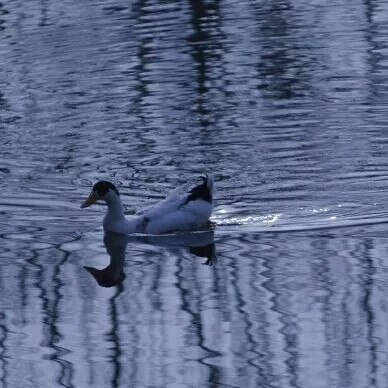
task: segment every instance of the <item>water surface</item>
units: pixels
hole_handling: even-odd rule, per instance
[[[0,288],[0,380],[3,387],[365,387],[385,387],[387,369],[387,241],[388,115],[388,74],[387,3],[381,0],[345,1],[168,1],[30,1],[0,2]],[[84,211],[78,208],[96,179],[108,179],[118,185],[127,213],[164,196],[166,192],[183,183],[195,184],[198,174],[214,171],[216,188],[212,231],[160,240],[115,238],[104,240],[101,223],[105,207],[98,205]]]

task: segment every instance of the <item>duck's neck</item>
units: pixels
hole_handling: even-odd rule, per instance
[[[121,219],[125,218],[124,211],[120,198],[117,196],[112,196],[106,200],[108,207],[107,215],[112,219]]]

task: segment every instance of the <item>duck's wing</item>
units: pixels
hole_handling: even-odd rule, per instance
[[[135,215],[143,215],[150,219],[156,219],[178,211],[188,212],[192,212],[196,213],[197,207],[195,203],[198,199],[212,204],[212,199],[213,177],[207,175],[200,178],[204,181],[201,184],[194,187],[188,193],[182,194],[178,194],[182,191],[182,186],[179,187],[170,192],[165,199],[153,205],[148,206],[139,210]],[[184,185],[185,188],[188,185]]]
[[[162,217],[162,216],[176,211],[186,202],[188,194],[180,195],[176,192],[169,194],[165,199],[155,204],[147,206],[141,209],[134,214],[137,215],[143,215],[151,219]]]

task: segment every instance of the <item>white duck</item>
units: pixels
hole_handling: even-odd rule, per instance
[[[89,196],[81,206],[81,208],[85,208],[91,205],[98,200],[102,200],[106,202],[108,206],[108,210],[103,221],[103,227],[106,232],[112,232],[122,234],[142,233],[147,234],[161,234],[176,231],[182,231],[193,230],[201,227],[209,220],[213,207],[212,201],[213,175],[202,177],[203,183],[195,187],[189,192],[185,194],[179,194],[179,187],[170,193],[165,199],[153,205],[147,207],[136,212],[134,216],[125,217],[119,193],[117,189],[111,182],[105,181],[100,181],[95,184]]]

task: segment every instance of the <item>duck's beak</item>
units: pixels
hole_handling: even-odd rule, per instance
[[[98,200],[97,194],[93,191],[92,191],[87,199],[82,203],[80,207],[83,208],[89,207],[91,205]]]

